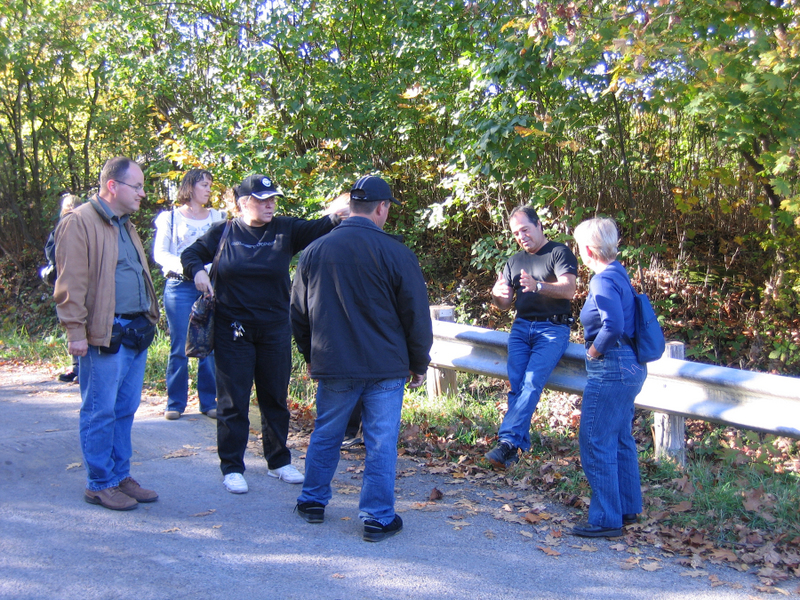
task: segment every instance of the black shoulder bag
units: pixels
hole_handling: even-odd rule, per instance
[[[187,357],[205,358],[214,351],[214,320],[215,296],[203,295],[194,302],[190,315],[187,332],[185,351]],[[225,225],[211,268],[211,286],[215,288],[218,265],[222,249],[227,239],[231,226],[230,219]]]

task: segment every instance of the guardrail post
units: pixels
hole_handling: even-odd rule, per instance
[[[427,389],[429,400],[446,395],[453,395],[457,394],[457,390],[456,371],[451,369],[441,369],[429,367],[427,373]],[[454,307],[445,305],[430,306],[430,313],[432,320],[436,320],[450,322],[455,322]]]
[[[685,467],[686,459],[685,428],[685,417],[657,412],[653,412],[654,426],[653,431],[655,456],[657,461],[667,460]],[[668,342],[663,356],[672,358],[685,359],[685,348],[683,342]]]

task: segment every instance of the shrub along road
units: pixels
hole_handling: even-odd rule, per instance
[[[216,456],[215,423],[195,411],[174,422],[162,419],[163,398],[145,397],[133,427],[134,463],[131,474],[144,486],[159,491],[159,501],[126,513],[111,511],[83,502],[84,473],[78,438],[78,386],[61,384],[47,370],[4,363],[0,371],[0,597],[22,600],[49,598],[85,600],[118,598],[157,599],[255,598],[306,599],[502,599],[535,598],[652,599],[749,598],[763,595],[755,576],[712,565],[692,570],[653,547],[628,546],[626,539],[589,541],[567,535],[560,509],[535,496],[524,497],[510,488],[490,490],[438,473],[404,456],[398,465],[397,508],[406,523],[403,533],[377,544],[362,542],[357,510],[362,452],[343,453],[324,525],[309,525],[291,512],[300,488],[266,476],[264,459],[254,455],[255,440],[247,453],[249,494],[233,495],[224,490]],[[295,437],[294,463],[302,472],[304,448]],[[538,514],[542,520],[531,524],[517,514]],[[781,589],[795,591],[796,580]]]

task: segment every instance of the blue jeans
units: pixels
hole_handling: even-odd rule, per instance
[[[366,454],[359,508],[361,519],[374,519],[386,526],[394,520],[394,491],[397,455],[397,443],[406,378],[376,380],[354,379],[322,379],[318,381],[317,396],[317,417],[306,456],[305,480],[298,502],[318,502],[326,506],[332,497],[331,483],[336,471],[340,455],[340,450],[349,418],[358,400],[362,399],[362,429]]]
[[[508,340],[508,359],[507,364],[509,381],[511,389],[508,395],[508,409],[498,433],[500,439],[526,451],[530,448],[530,435],[531,419],[545,384],[568,346],[570,330],[569,326],[544,322],[537,322],[518,318],[514,321]]]
[[[606,528],[621,528],[623,514],[639,514],[642,509],[641,485],[636,444],[632,434],[632,423],[634,415],[634,401],[641,389],[647,374],[646,367],[638,363],[633,349],[626,344],[611,348],[601,359],[586,360],[587,384],[583,395],[579,435],[581,462],[592,491],[588,520],[590,524]]]
[[[188,396],[188,359],[185,353],[185,348],[189,318],[193,304],[201,295],[192,282],[167,279],[163,298],[170,334],[170,355],[168,361],[166,378],[168,398],[167,411],[176,411],[182,413],[186,410]],[[213,354],[198,361],[197,386],[201,413],[216,408],[215,360]]]
[[[87,356],[80,357],[79,381],[82,400],[80,412],[80,441],[87,473],[87,488],[96,491],[116,486],[130,474],[130,459],[132,454],[131,431],[135,413],[140,402],[147,355],[147,349],[140,352],[122,345],[117,354],[100,353],[97,347],[89,345]]]

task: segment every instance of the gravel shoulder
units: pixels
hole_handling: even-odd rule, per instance
[[[363,453],[343,452],[324,524],[311,526],[292,513],[300,488],[269,477],[254,440],[246,455],[249,494],[233,495],[224,490],[216,453],[216,424],[193,408],[177,422],[162,419],[164,398],[145,397],[133,427],[133,477],[161,495],[158,501],[129,512],[113,512],[83,502],[84,472],[78,437],[78,386],[59,383],[47,369],[0,363],[0,598],[29,599],[231,599],[271,598],[292,599],[459,599],[504,600],[520,598],[717,599],[763,597],[756,576],[713,564],[691,570],[655,547],[636,547],[623,539],[587,541],[564,534],[562,510],[542,497],[509,488],[478,486],[427,467],[423,461],[401,456],[398,466],[397,509],[405,521],[403,533],[375,545],[362,541],[357,509]],[[293,463],[303,471],[304,441],[294,437]],[[531,510],[542,518],[533,524],[520,517]],[[789,594],[798,590],[796,580],[779,586]]]

